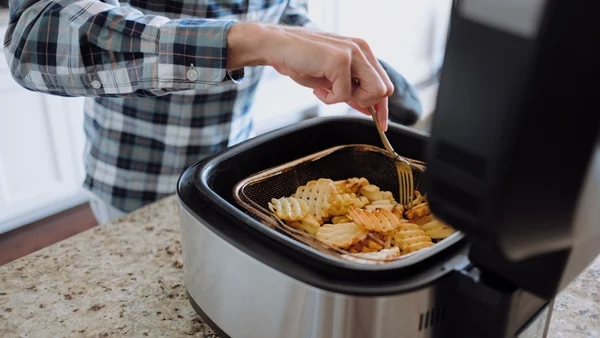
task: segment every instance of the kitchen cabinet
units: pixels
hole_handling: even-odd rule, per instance
[[[3,53],[0,53],[0,100],[2,104],[0,111],[0,233],[6,232],[24,224],[31,222],[84,202],[86,198],[80,187],[83,176],[82,159],[84,134],[82,128],[82,99],[64,98],[40,94],[23,89],[14,82],[10,75]],[[4,28],[0,28],[0,36],[4,36]]]

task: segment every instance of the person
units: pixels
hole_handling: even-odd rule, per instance
[[[392,84],[366,41],[320,31],[308,17],[306,5],[298,0],[155,0],[130,0],[121,4],[115,0],[10,0],[10,21],[5,36],[5,55],[13,78],[24,88],[42,93],[70,97],[86,97],[84,109],[84,126],[86,141],[84,161],[86,174],[83,186],[92,194],[91,207],[99,223],[106,223],[119,216],[174,193],[177,179],[186,168],[201,159],[252,136],[252,118],[248,112],[264,66],[269,66],[303,86],[312,88],[315,96],[326,104],[343,102],[367,115],[369,106],[375,107],[379,123],[386,130],[388,111],[387,98],[395,91]]]

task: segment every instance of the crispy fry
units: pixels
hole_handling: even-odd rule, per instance
[[[371,201],[383,200],[384,199],[379,187],[375,185],[370,184],[365,186],[364,186],[360,189],[360,193]]]
[[[299,187],[293,195],[270,200],[268,206],[275,216],[290,226],[314,236],[319,240],[334,247],[346,250],[351,254],[342,257],[361,260],[360,256],[384,259],[412,253],[429,247],[453,234],[456,230],[436,218],[432,213],[426,198],[417,190],[412,204],[406,207],[398,204],[390,191],[382,191],[379,186],[372,184],[365,178],[354,177],[344,180],[334,181],[330,179],[322,178],[310,181]]]
[[[320,179],[318,180],[309,181],[306,185],[299,187],[293,197],[304,200],[308,206],[310,211],[318,220],[329,216],[328,211],[331,207],[331,201],[337,190],[333,181],[329,179]]]
[[[369,201],[364,196],[358,197],[353,193],[349,194],[345,193],[346,194],[335,194],[330,202],[330,207],[328,210],[329,215],[337,216],[341,216],[347,214],[350,208],[361,208],[365,206]]]
[[[401,223],[389,210],[381,209],[372,211],[359,209],[351,209],[348,214],[349,218],[358,225],[367,230],[378,232],[388,232],[397,228]]]
[[[421,242],[415,243],[405,248],[402,253],[405,254],[413,253],[414,252],[430,247],[434,245],[434,243],[430,241],[429,242],[425,241],[423,242]]]
[[[275,213],[276,217],[284,221],[298,221],[305,217],[310,211],[307,203],[303,200],[292,197],[283,197],[278,199],[272,199],[268,206],[271,211]]]
[[[389,211],[392,211],[395,205],[391,202],[388,200],[376,200],[378,201],[374,201],[369,204],[365,205],[364,208],[371,211],[379,209],[385,209]]]
[[[290,222],[289,225],[299,230],[302,230],[311,235],[316,236],[317,233],[321,226],[314,216],[311,214],[307,214],[303,219],[296,221]]]
[[[392,210],[392,212],[399,220],[403,220],[405,218],[403,217],[404,211],[404,206],[403,206],[399,204],[395,204]]]
[[[427,235],[433,239],[443,239],[453,234],[456,230],[433,216],[431,221],[420,227],[425,233]]]
[[[363,186],[370,185],[367,179],[362,177],[360,178],[353,177],[355,178],[350,178],[345,180],[335,181],[335,185],[339,194],[350,194],[352,193],[357,194]]]
[[[351,221],[350,223],[332,224],[325,224],[317,230],[316,238],[334,247],[343,248],[348,248],[353,245],[366,238],[368,234],[367,230],[363,229]]]
[[[343,216],[335,216],[331,218],[331,223],[336,224],[342,223],[346,223],[353,222],[345,215],[341,215]]]
[[[414,244],[425,243],[432,243],[432,241],[418,225],[410,223],[403,223],[393,234],[394,244],[402,250],[402,254],[407,254],[408,247],[412,247],[411,252],[416,251],[417,246],[413,246]],[[420,244],[425,247],[429,244]]]
[[[376,260],[390,260],[401,256],[400,250],[396,247],[388,249],[383,249],[379,251],[375,252],[363,253],[356,253],[349,255],[343,255],[344,258],[354,261],[362,263],[371,264],[375,264],[380,263]]]
[[[413,222],[418,225],[421,226],[428,223],[432,221],[433,219],[431,214],[424,216],[414,219]]]
[[[406,218],[410,220],[415,220],[418,218],[426,216],[432,213],[429,207],[428,203],[422,203],[412,208],[404,213],[406,214]]]

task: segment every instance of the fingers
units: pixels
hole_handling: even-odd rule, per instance
[[[351,74],[352,60],[352,56],[348,53],[340,52],[337,62],[326,71],[326,77],[332,84],[331,91],[326,91],[326,93],[323,97],[324,91],[319,91],[320,95],[316,95],[320,100],[327,104],[331,104],[349,101],[352,97],[352,78]]]
[[[323,77],[319,78],[310,76],[292,75],[288,75],[291,79],[302,86],[313,89],[320,88],[331,90],[332,88],[332,84],[327,78]]]
[[[389,96],[393,94],[394,90],[393,84],[387,73],[377,59],[371,49],[367,42],[361,39],[352,39],[361,49],[371,65],[374,69],[379,75],[386,88],[385,97]]]
[[[387,131],[388,125],[389,110],[388,101],[388,97],[385,97],[384,99],[375,105],[375,108],[377,120],[380,126],[383,131]]]
[[[379,125],[383,131],[387,131],[388,127],[389,110],[388,105],[388,99],[387,97],[379,102],[373,105],[375,109],[376,113],[376,119]],[[363,108],[357,103],[353,101],[348,101],[347,104],[354,109],[368,116],[372,116],[368,108]]]
[[[318,32],[299,29],[288,29],[284,27],[277,31],[277,38],[267,39],[276,52],[272,53],[268,63],[281,73],[288,76],[301,85],[312,89],[317,98],[326,104],[331,104],[343,102],[353,102],[350,106],[368,115],[368,106],[375,106],[384,120],[388,114],[387,97],[393,93],[393,86],[387,74],[374,55],[371,49],[365,41]],[[353,86],[352,78],[358,78],[361,83],[357,86]]]
[[[363,97],[358,97],[352,98],[360,101],[366,101],[370,95],[379,96],[379,100],[383,96],[389,96],[393,94],[394,88],[393,84],[387,73],[378,61],[369,45],[365,40],[358,38],[350,38],[328,33],[308,32],[313,38],[331,44],[339,43],[340,40],[346,43],[346,47],[353,52],[352,66],[358,68],[353,70],[353,76],[359,78],[365,87],[363,89],[367,88],[366,90],[357,92]],[[381,82],[377,81],[370,83],[369,79],[373,77],[373,71],[377,74]],[[367,107],[373,104],[373,101],[362,103],[363,107]],[[385,91],[382,96],[381,83],[385,87]],[[361,77],[358,73],[367,74]]]

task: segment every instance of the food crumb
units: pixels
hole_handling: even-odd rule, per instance
[[[180,261],[175,261],[173,264],[174,267],[178,269],[180,269],[184,266],[183,265]]]
[[[185,318],[181,315],[177,315],[178,318]]]
[[[121,309],[119,314],[119,318],[123,318],[124,314],[124,310],[122,309]]]
[[[156,312],[157,316],[158,315],[162,314],[162,312]]]
[[[72,296],[69,294],[65,294],[64,297],[66,300],[72,300]]]
[[[90,310],[97,311],[98,311],[104,307],[106,305],[102,305],[96,304],[97,305],[93,305],[90,309]]]

